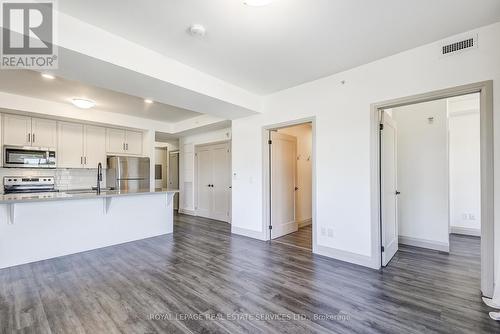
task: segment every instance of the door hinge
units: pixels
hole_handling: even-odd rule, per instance
[[[384,246],[381,246],[381,251],[384,252],[385,252],[385,250]]]
[[[268,140],[268,144],[271,145],[272,144],[272,140]]]
[[[379,124],[380,131],[381,130],[385,129],[384,128],[384,124]]]

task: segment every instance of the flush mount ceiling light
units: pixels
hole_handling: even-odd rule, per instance
[[[270,4],[273,0],[244,0],[243,4],[250,6],[256,6],[254,7],[261,6],[265,6]]]
[[[71,101],[73,105],[74,105],[79,108],[84,109],[88,109],[94,107],[96,103],[94,101],[80,98],[73,98]]]
[[[199,24],[194,24],[189,27],[189,33],[193,36],[201,37],[205,36],[206,32],[206,28],[203,25]]]
[[[55,79],[55,76],[51,75],[53,74],[46,73],[42,73],[41,76],[46,79]]]
[[[148,104],[152,104],[154,101],[150,99],[144,99],[144,102]]]

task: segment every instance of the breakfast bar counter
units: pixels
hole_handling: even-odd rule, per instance
[[[0,194],[0,268],[8,267],[75,253],[166,234],[173,233],[173,197],[178,190],[162,189],[138,191],[116,191],[104,190],[99,194],[95,191],[86,190],[23,194]]]

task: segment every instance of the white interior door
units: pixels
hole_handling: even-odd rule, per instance
[[[383,126],[381,133],[381,188],[382,210],[382,265],[386,266],[398,250],[398,220],[397,197],[397,128],[395,123],[387,113],[383,111],[383,118],[382,122]]]
[[[196,209],[197,215],[208,218],[211,218],[211,213],[213,204],[212,187],[212,155],[210,147],[200,147],[197,152],[197,204]]]
[[[213,206],[211,215],[213,219],[229,222],[229,194],[230,188],[229,179],[230,175],[229,164],[229,144],[222,144],[220,145],[216,145],[212,147],[212,174],[213,172],[212,180]]]
[[[297,141],[296,137],[272,131],[271,136],[272,145],[271,146],[271,222],[272,228],[271,235],[273,239],[280,237],[298,230],[298,226],[295,220],[295,200]]]

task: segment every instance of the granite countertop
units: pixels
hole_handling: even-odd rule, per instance
[[[129,190],[102,190],[100,194],[98,195],[95,190],[87,189],[81,189],[64,191],[54,192],[30,193],[6,194],[0,194],[0,204],[7,204],[33,202],[47,201],[68,200],[89,199],[100,198],[106,198],[124,196],[145,195],[150,194],[171,193],[180,192],[176,189],[157,188],[153,191],[149,190],[127,191]]]

